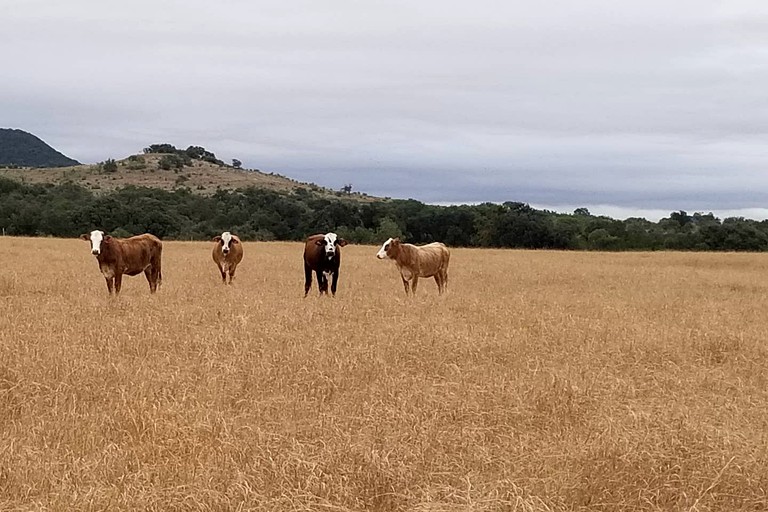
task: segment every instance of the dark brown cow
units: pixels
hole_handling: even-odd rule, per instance
[[[238,236],[234,235],[227,231],[218,236],[214,237],[215,244],[213,248],[212,257],[220,272],[224,284],[227,284],[227,273],[229,276],[229,284],[232,284],[238,264],[240,263],[243,257],[243,249],[242,244]]]
[[[337,286],[341,256],[341,247],[348,245],[345,240],[337,237],[335,233],[318,234],[308,237],[305,243],[304,258],[305,280],[305,298],[309,292],[312,282],[312,271],[316,273],[320,294],[328,294],[328,276],[332,276],[331,292],[335,296]]]
[[[161,267],[162,243],[158,238],[150,234],[144,234],[125,239],[114,238],[99,230],[95,230],[88,234],[81,235],[81,239],[90,241],[92,253],[96,258],[107,285],[110,294],[114,291],[116,295],[120,293],[123,275],[134,276],[143,271],[149,283],[151,293],[155,293],[162,280]]]
[[[438,287],[438,293],[441,294],[447,290],[448,276],[447,272],[450,258],[450,252],[444,244],[437,242],[421,246],[403,243],[397,238],[390,238],[382,246],[377,254],[378,259],[390,259],[394,260],[400,273],[406,294],[408,296],[410,283],[410,292],[415,295],[419,277],[434,277]]]

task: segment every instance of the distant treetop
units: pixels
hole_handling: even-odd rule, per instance
[[[221,160],[216,158],[215,154],[200,146],[190,146],[185,150],[177,149],[174,145],[166,143],[160,144],[153,144],[143,149],[144,154],[158,153],[159,154],[174,154],[182,157],[204,161],[219,165],[227,165]]]

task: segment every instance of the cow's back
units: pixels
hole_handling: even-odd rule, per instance
[[[159,263],[159,259],[162,251],[162,243],[156,236],[147,233],[125,239],[119,240],[120,254],[123,265],[127,274],[131,275],[142,272],[149,266],[155,263]]]
[[[430,277],[447,268],[449,262],[450,254],[448,248],[442,243],[438,242],[434,242],[418,248],[419,250],[419,274],[423,277]]]
[[[314,269],[323,263],[323,248],[315,243],[318,241],[324,239],[324,234],[316,234],[308,237],[305,242],[304,255],[304,262],[312,268]]]

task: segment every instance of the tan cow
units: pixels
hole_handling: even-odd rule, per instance
[[[382,246],[376,255],[380,259],[390,259],[394,260],[401,275],[406,294],[409,294],[409,281],[411,293],[415,295],[419,277],[434,277],[438,287],[438,293],[441,294],[447,290],[448,276],[447,272],[450,258],[450,252],[444,244],[437,242],[421,246],[417,246],[401,242],[399,238],[390,238]]]
[[[227,284],[227,275],[229,275],[229,284],[232,284],[238,264],[240,263],[243,257],[243,248],[239,237],[228,232],[225,232],[220,235],[213,238],[215,244],[213,248],[212,257],[220,272],[224,284]]]
[[[134,276],[144,272],[150,287],[150,292],[155,293],[162,280],[161,266],[162,248],[162,242],[152,234],[144,234],[125,239],[120,239],[112,237],[99,230],[95,230],[88,234],[83,234],[80,238],[90,242],[91,252],[96,258],[107,285],[110,296],[114,288],[115,295],[120,293],[123,275]]]

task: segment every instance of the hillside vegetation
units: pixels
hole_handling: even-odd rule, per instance
[[[240,169],[236,159],[231,166],[218,159],[215,154],[198,145],[179,150],[171,144],[152,144],[140,154],[118,161],[110,159],[95,165],[60,168],[0,170],[0,230],[10,235],[35,235],[74,236],[97,227],[120,236],[149,232],[169,239],[206,239],[227,229],[251,240],[300,240],[312,233],[333,231],[355,243],[377,243],[397,235],[412,243],[441,241],[451,246],[556,249],[631,250],[768,251],[768,222],[738,218],[719,219],[710,214],[677,211],[656,223],[640,218],[618,220],[592,215],[583,207],[569,215],[539,210],[518,202],[443,207],[424,204],[414,200],[385,200],[358,193],[335,191],[272,174]]]
[[[87,241],[7,238],[0,240],[0,448],[0,510],[191,510],[443,512],[755,511],[768,509],[768,352],[764,338],[768,327],[768,263],[761,255],[657,253],[625,254],[453,249],[448,294],[438,297],[433,280],[424,280],[415,299],[406,299],[395,267],[375,258],[377,246],[345,246],[337,297],[304,299],[300,243],[244,243],[245,256],[233,286],[222,286],[207,243],[164,242],[163,286],[151,297],[143,275],[125,279],[121,299],[111,301]]]
[[[0,128],[0,166],[45,167],[59,167],[79,165],[79,162],[62,154],[37,137],[23,130],[15,129]]]
[[[232,231],[247,240],[300,240],[313,233],[333,231],[355,243],[381,243],[389,237],[400,236],[412,243],[440,241],[452,246],[618,250],[663,250],[768,251],[768,221],[759,222],[741,218],[719,219],[710,214],[675,212],[656,223],[641,219],[616,220],[592,215],[585,209],[578,209],[572,214],[561,214],[535,209],[517,202],[446,207],[429,205],[413,200],[350,200],[319,190],[298,186],[290,192],[251,186],[234,190],[218,190],[208,195],[195,194],[189,187],[178,187],[172,191],[154,188],[128,186],[99,194],[73,183],[58,185],[45,184],[31,185],[0,178],[0,229],[10,235],[75,237],[96,227],[120,236],[149,232],[166,239],[206,239],[225,230]]]
[[[312,184],[303,183],[283,176],[251,170],[237,169],[219,162],[192,159],[177,167],[177,161],[164,154],[151,154],[133,155],[121,160],[111,160],[93,165],[80,165],[57,168],[48,168],[0,169],[0,176],[27,184],[76,184],[92,191],[97,195],[103,194],[127,186],[146,187],[169,191],[182,187],[187,188],[196,194],[209,195],[219,190],[253,187],[276,191],[289,192],[299,188],[307,188],[323,194],[335,195],[335,191]],[[348,198],[366,201],[372,199],[360,194],[347,194]]]

